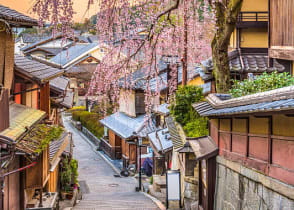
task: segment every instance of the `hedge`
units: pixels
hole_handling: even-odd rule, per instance
[[[86,111],[72,111],[72,118],[76,121],[80,121],[82,125],[83,126],[87,128],[90,132],[98,138],[99,138],[103,137],[104,133],[104,126],[100,124],[99,119],[99,114]]]

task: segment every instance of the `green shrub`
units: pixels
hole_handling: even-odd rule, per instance
[[[192,105],[193,104],[200,101],[204,98],[202,92],[202,88],[198,86],[180,86],[176,92],[175,96],[175,100],[171,105],[171,112],[173,116],[174,116],[176,121],[183,125],[184,125],[189,122],[197,116],[197,114]]]
[[[207,118],[203,118],[199,116],[199,115],[192,106],[195,103],[199,102],[204,99],[204,97],[202,91],[203,91],[201,87],[197,86],[180,86],[178,90],[176,91],[175,98],[174,102],[171,105],[171,113],[177,122],[181,124],[182,125],[185,132],[188,137],[198,137],[206,135],[208,135],[207,122]]]
[[[68,192],[70,190],[71,180],[72,171],[67,157],[64,160],[63,158],[62,165],[62,170],[60,174],[61,184],[61,189],[66,192]]]
[[[202,117],[198,117],[196,118],[190,122],[187,123],[183,128],[185,132],[188,137],[194,137],[207,136],[209,133],[207,127],[207,118]]]
[[[254,79],[247,79],[243,81],[233,80],[233,82],[232,89],[228,92],[234,97],[239,97],[256,93],[261,92],[267,91],[292,85],[294,85],[294,78],[288,73],[279,73],[275,71],[276,72],[270,73],[272,74],[263,73],[262,75],[258,76],[253,80]]]
[[[71,160],[70,164],[74,180],[74,183],[77,184],[78,184],[78,161],[75,159],[71,159]]]
[[[76,121],[80,121],[83,126],[85,127],[98,138],[99,138],[103,137],[104,133],[104,127],[100,124],[99,119],[99,114],[85,111],[76,111],[72,112],[72,118]]]
[[[79,111],[85,111],[86,109],[86,107],[84,106],[76,106],[67,111],[74,113],[72,112]]]

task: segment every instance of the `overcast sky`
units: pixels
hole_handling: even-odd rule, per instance
[[[86,12],[88,0],[73,0],[74,2],[74,9],[76,13],[74,17],[75,21],[82,22],[83,22],[84,19],[87,18],[91,17],[97,10],[97,4],[92,6],[89,12]],[[28,15],[34,17],[34,14],[32,14],[31,8],[34,0],[0,0],[0,4],[11,8]]]

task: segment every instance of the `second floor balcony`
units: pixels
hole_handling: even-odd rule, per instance
[[[240,12],[237,22],[237,28],[264,28],[268,27],[268,19],[269,19],[267,11],[261,11],[257,12],[253,11],[243,11],[245,12]]]

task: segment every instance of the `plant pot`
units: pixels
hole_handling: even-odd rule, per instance
[[[66,199],[71,200],[73,197],[73,192],[68,192],[66,195]]]
[[[67,192],[62,191],[61,194],[62,201],[63,200],[65,200],[67,195]]]

